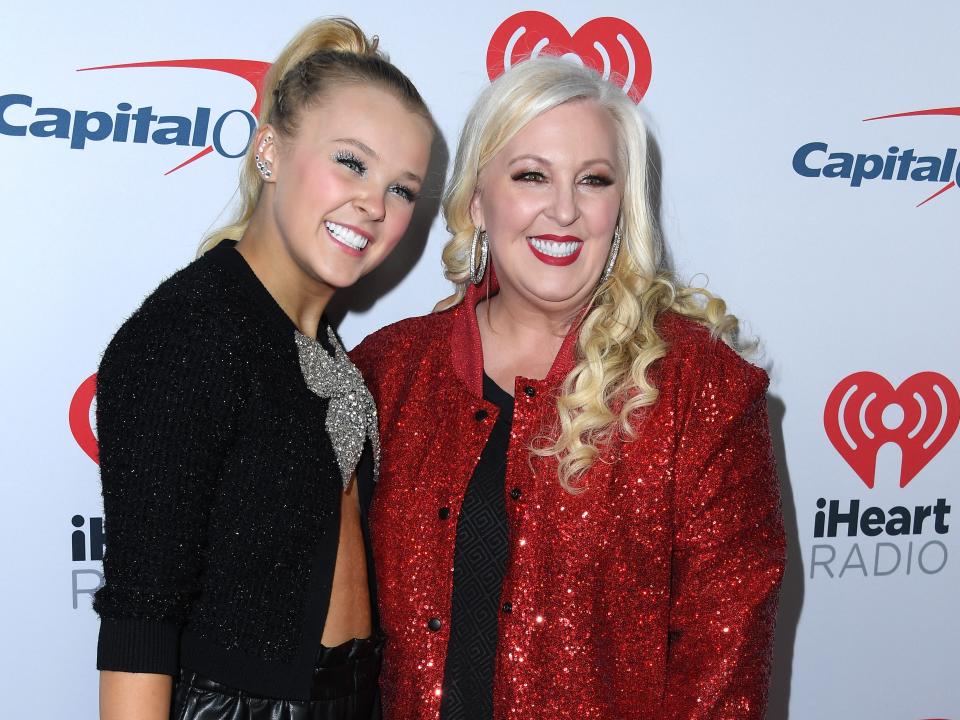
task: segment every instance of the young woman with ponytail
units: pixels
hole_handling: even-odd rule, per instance
[[[372,603],[364,514],[378,469],[379,443],[373,400],[322,313],[335,289],[349,285],[382,261],[405,233],[427,168],[434,127],[426,106],[412,84],[351,21],[331,18],[313,23],[289,43],[267,75],[260,124],[241,170],[241,207],[235,222],[205,240],[198,259],[163,283],[121,327],[105,352],[98,375],[98,426],[107,540],[103,584],[94,603],[101,620],[98,660],[102,720],[368,719],[375,711],[381,644]]]

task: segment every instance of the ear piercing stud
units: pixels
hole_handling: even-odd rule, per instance
[[[263,151],[267,143],[272,141],[272,136],[267,136],[261,143],[258,149],[258,153],[255,156],[255,164],[258,171],[264,179],[268,179],[272,176],[272,172],[261,158],[259,153]]]

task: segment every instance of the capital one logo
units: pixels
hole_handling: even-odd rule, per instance
[[[910,174],[912,179],[916,179],[944,183],[939,189],[919,203],[918,207],[923,205],[951,189],[957,187],[957,179],[951,179],[951,172],[954,168],[954,164],[956,156],[956,148],[949,148],[943,158],[934,157],[930,159],[928,171],[924,174],[919,162],[927,158],[919,158],[916,166]],[[866,118],[865,122],[880,120],[929,116],[949,116],[960,117],[960,107],[945,107],[911,111]],[[904,151],[901,161],[901,169],[897,177],[904,174],[904,163],[909,169],[909,160],[908,151]],[[875,159],[872,178],[878,177],[881,173]],[[955,178],[960,178],[960,166],[956,166]]]
[[[896,388],[883,376],[872,372],[857,372],[843,379],[829,395],[824,411],[824,426],[831,443],[869,489],[874,487],[877,455],[882,446],[890,442],[899,446],[902,455],[899,487],[905,487],[943,448],[954,434],[960,422],[960,394],[949,379],[937,372],[921,372],[908,378]]]
[[[870,182],[886,182],[919,183],[936,188],[916,205],[921,207],[949,190],[957,187],[960,182],[960,164],[958,160],[958,147],[946,148],[935,154],[918,153],[915,147],[902,148],[900,144],[877,148],[870,152],[854,152],[832,149],[826,141],[818,140],[806,143],[797,149],[793,157],[792,165],[795,172],[802,177],[813,178],[842,179],[852,188],[859,188]],[[960,107],[941,107],[864,118],[865,122],[924,117],[960,117]]]
[[[537,11],[523,11],[510,16],[496,29],[489,43],[486,62],[490,80],[494,80],[515,64],[541,54],[558,56],[575,55],[587,66],[596,70],[605,78],[617,83],[633,101],[639,103],[649,86],[652,75],[652,62],[648,46],[639,31],[622,19],[613,17],[600,17],[589,21],[571,35],[562,23],[549,14]]]
[[[198,107],[189,115],[156,113],[152,104],[142,105],[135,110],[131,102],[121,101],[111,110],[71,109],[53,106],[36,107],[33,95],[18,92],[0,95],[0,135],[41,138],[54,138],[68,141],[70,149],[83,150],[91,143],[106,141],[121,143],[169,145],[199,149],[164,174],[170,174],[215,151],[223,157],[236,158],[243,155],[255,131],[262,98],[263,79],[270,67],[270,63],[244,59],[185,59],[140,62],[81,68],[77,72],[131,69],[148,69],[179,68],[223,73],[243,79],[254,89],[254,99],[249,110],[234,108],[213,119],[210,107]],[[228,148],[223,140],[227,124],[238,121],[247,128],[248,134],[241,147]]]

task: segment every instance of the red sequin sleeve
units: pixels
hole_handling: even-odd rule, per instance
[[[679,446],[675,493],[674,546],[666,687],[663,717],[675,720],[763,719],[767,702],[770,659],[780,581],[783,573],[785,544],[775,463],[772,453],[765,398],[767,375],[717,343],[714,357],[704,360],[700,384],[688,406],[677,411],[687,415]]]

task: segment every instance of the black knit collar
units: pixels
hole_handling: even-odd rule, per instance
[[[265,319],[286,337],[291,337],[299,329],[256,275],[245,259],[236,248],[237,242],[233,240],[223,240],[205,254],[211,261],[228,271],[240,281],[256,308]],[[323,346],[329,351],[326,334],[329,323],[326,314],[322,314],[317,330],[316,336]]]

